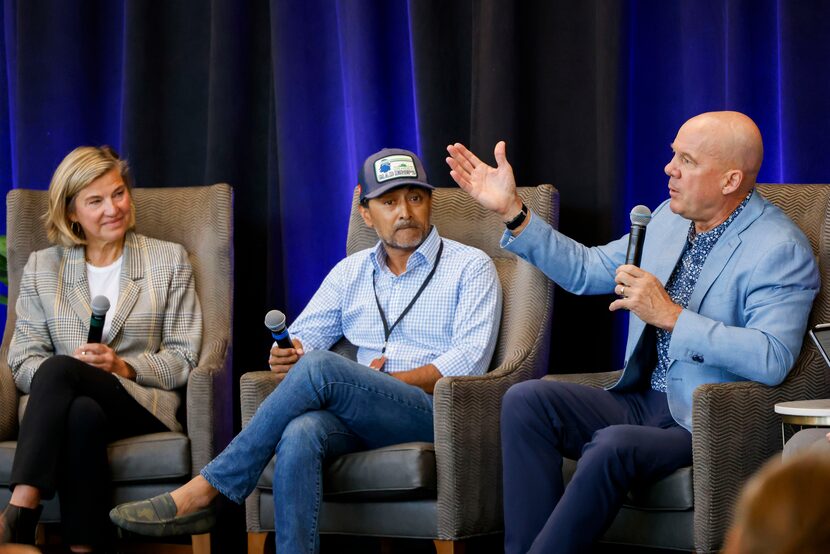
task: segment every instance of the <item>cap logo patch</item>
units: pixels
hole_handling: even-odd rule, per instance
[[[417,172],[413,158],[405,155],[392,155],[380,159],[374,162],[375,176],[378,184],[392,179],[401,178],[417,178]]]

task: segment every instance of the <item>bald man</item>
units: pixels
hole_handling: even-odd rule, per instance
[[[558,233],[524,206],[518,195],[503,141],[495,145],[496,168],[488,166],[461,144],[448,146],[451,177],[479,203],[498,214],[507,226],[501,245],[540,268],[561,287],[576,294],[618,294],[609,310],[627,309],[631,314],[624,370],[618,382],[607,390],[567,383],[537,380],[517,384],[507,392],[502,405],[502,436],[504,481],[505,549],[508,554],[578,552],[587,551],[611,523],[633,483],[659,479],[692,462],[692,393],[701,384],[749,380],[772,386],[783,382],[800,349],[811,306],[820,284],[810,242],[788,217],[754,191],[763,156],[761,134],[751,118],[737,112],[718,112],[699,115],[682,125],[671,146],[674,155],[665,167],[670,198],[655,209],[644,244],[640,267],[625,264],[628,235],[603,246],[587,247]],[[578,460],[577,471],[565,489],[561,472],[563,456]]]

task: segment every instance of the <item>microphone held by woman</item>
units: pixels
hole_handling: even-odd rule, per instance
[[[90,326],[87,339],[87,343],[102,343],[102,338],[106,315],[110,308],[110,300],[105,296],[99,295],[94,297],[91,303],[92,312],[90,322]]]

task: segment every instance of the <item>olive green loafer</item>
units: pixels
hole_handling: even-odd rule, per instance
[[[211,530],[216,521],[215,505],[184,516],[176,516],[177,508],[169,492],[164,494],[145,500],[127,503],[117,506],[110,511],[110,518],[113,523],[121,528],[131,532],[147,536],[160,537],[165,536],[202,534]]]

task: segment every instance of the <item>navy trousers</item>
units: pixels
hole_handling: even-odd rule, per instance
[[[612,522],[632,485],[661,478],[692,462],[691,434],[674,421],[668,409],[666,394],[649,389],[633,392],[619,393],[582,385],[542,380],[532,380],[512,386],[504,398],[501,417],[504,493],[505,549],[506,554],[587,552]],[[577,469],[566,490],[562,476],[562,457],[578,459]]]

